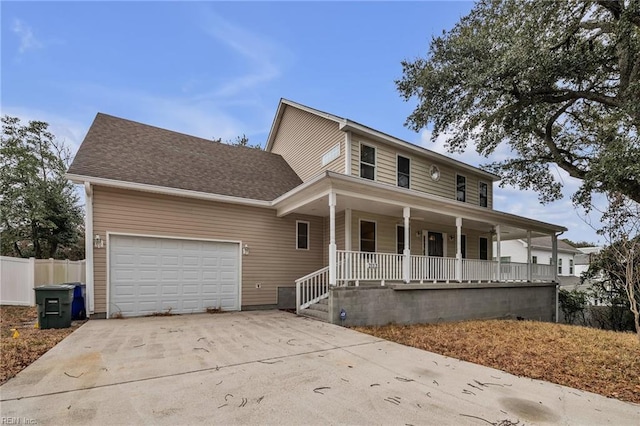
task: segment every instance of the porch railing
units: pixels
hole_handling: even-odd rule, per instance
[[[532,264],[532,270],[533,280],[538,281],[551,281],[555,279],[555,267],[552,265]]]
[[[381,281],[384,285],[384,281],[399,281],[403,280],[403,264],[404,256],[400,254],[363,252],[338,250],[336,253],[336,261],[337,267],[336,282],[353,281]]]
[[[455,274],[456,258],[425,256],[411,256],[411,274],[410,276],[412,281],[447,281],[455,279]]]
[[[500,267],[500,275],[499,279],[502,281],[528,281],[528,263],[502,262]]]
[[[462,281],[496,281],[497,262],[495,261],[472,259],[462,259]]]
[[[300,314],[301,309],[305,309],[323,299],[328,297],[329,293],[329,268],[328,266],[309,274],[296,280],[296,313]]]

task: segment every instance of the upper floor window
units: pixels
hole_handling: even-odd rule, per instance
[[[572,275],[574,274],[574,261],[573,259],[569,259],[569,274]]]
[[[559,258],[558,261],[558,274],[562,275],[562,258]]]
[[[458,201],[465,202],[466,200],[466,177],[461,175],[456,175],[456,200]]]
[[[537,256],[532,256],[532,264],[536,264],[538,263],[538,259]]]
[[[360,251],[365,252],[376,252],[376,222],[361,220],[360,223]]]
[[[410,159],[402,156],[397,155],[397,184],[399,187],[410,188]]]
[[[488,207],[488,184],[484,182],[479,182],[479,205],[482,207]]]
[[[375,147],[370,146],[362,144],[361,146],[360,161],[360,177],[372,180],[375,180],[376,156],[376,151]]]
[[[308,250],[309,248],[309,222],[301,221],[296,221],[296,230],[297,238],[296,247],[297,249]]]

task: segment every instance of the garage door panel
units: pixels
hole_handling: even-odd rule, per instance
[[[144,237],[122,236],[110,236],[109,309],[111,313],[122,312],[124,316],[148,315],[169,310],[176,313],[204,312],[207,308],[220,308],[228,310],[239,310],[239,246],[235,243],[229,243]]]

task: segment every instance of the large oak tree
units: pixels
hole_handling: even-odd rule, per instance
[[[638,132],[640,125],[640,0],[582,1],[516,1],[482,1],[450,31],[433,39],[426,57],[403,62],[403,77],[395,83],[405,100],[417,100],[417,105],[406,124],[416,131],[433,125],[433,140],[441,135],[446,137],[451,151],[462,151],[471,143],[480,154],[488,156],[501,144],[507,144],[514,156],[506,161],[492,163],[484,166],[502,177],[502,184],[534,189],[540,194],[541,201],[551,201],[561,197],[561,183],[553,176],[553,163],[583,182],[575,198],[576,202],[588,208],[593,192],[620,193],[640,203],[640,146]]]

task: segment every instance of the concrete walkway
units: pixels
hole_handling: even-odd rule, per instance
[[[456,424],[485,425],[489,423],[550,424],[589,424],[638,425],[640,406],[553,384],[514,376],[507,373],[385,341],[347,329],[282,312],[269,311],[219,314],[90,321],[14,378],[0,388],[2,423],[19,420],[25,425],[34,420],[38,424],[301,424]]]

